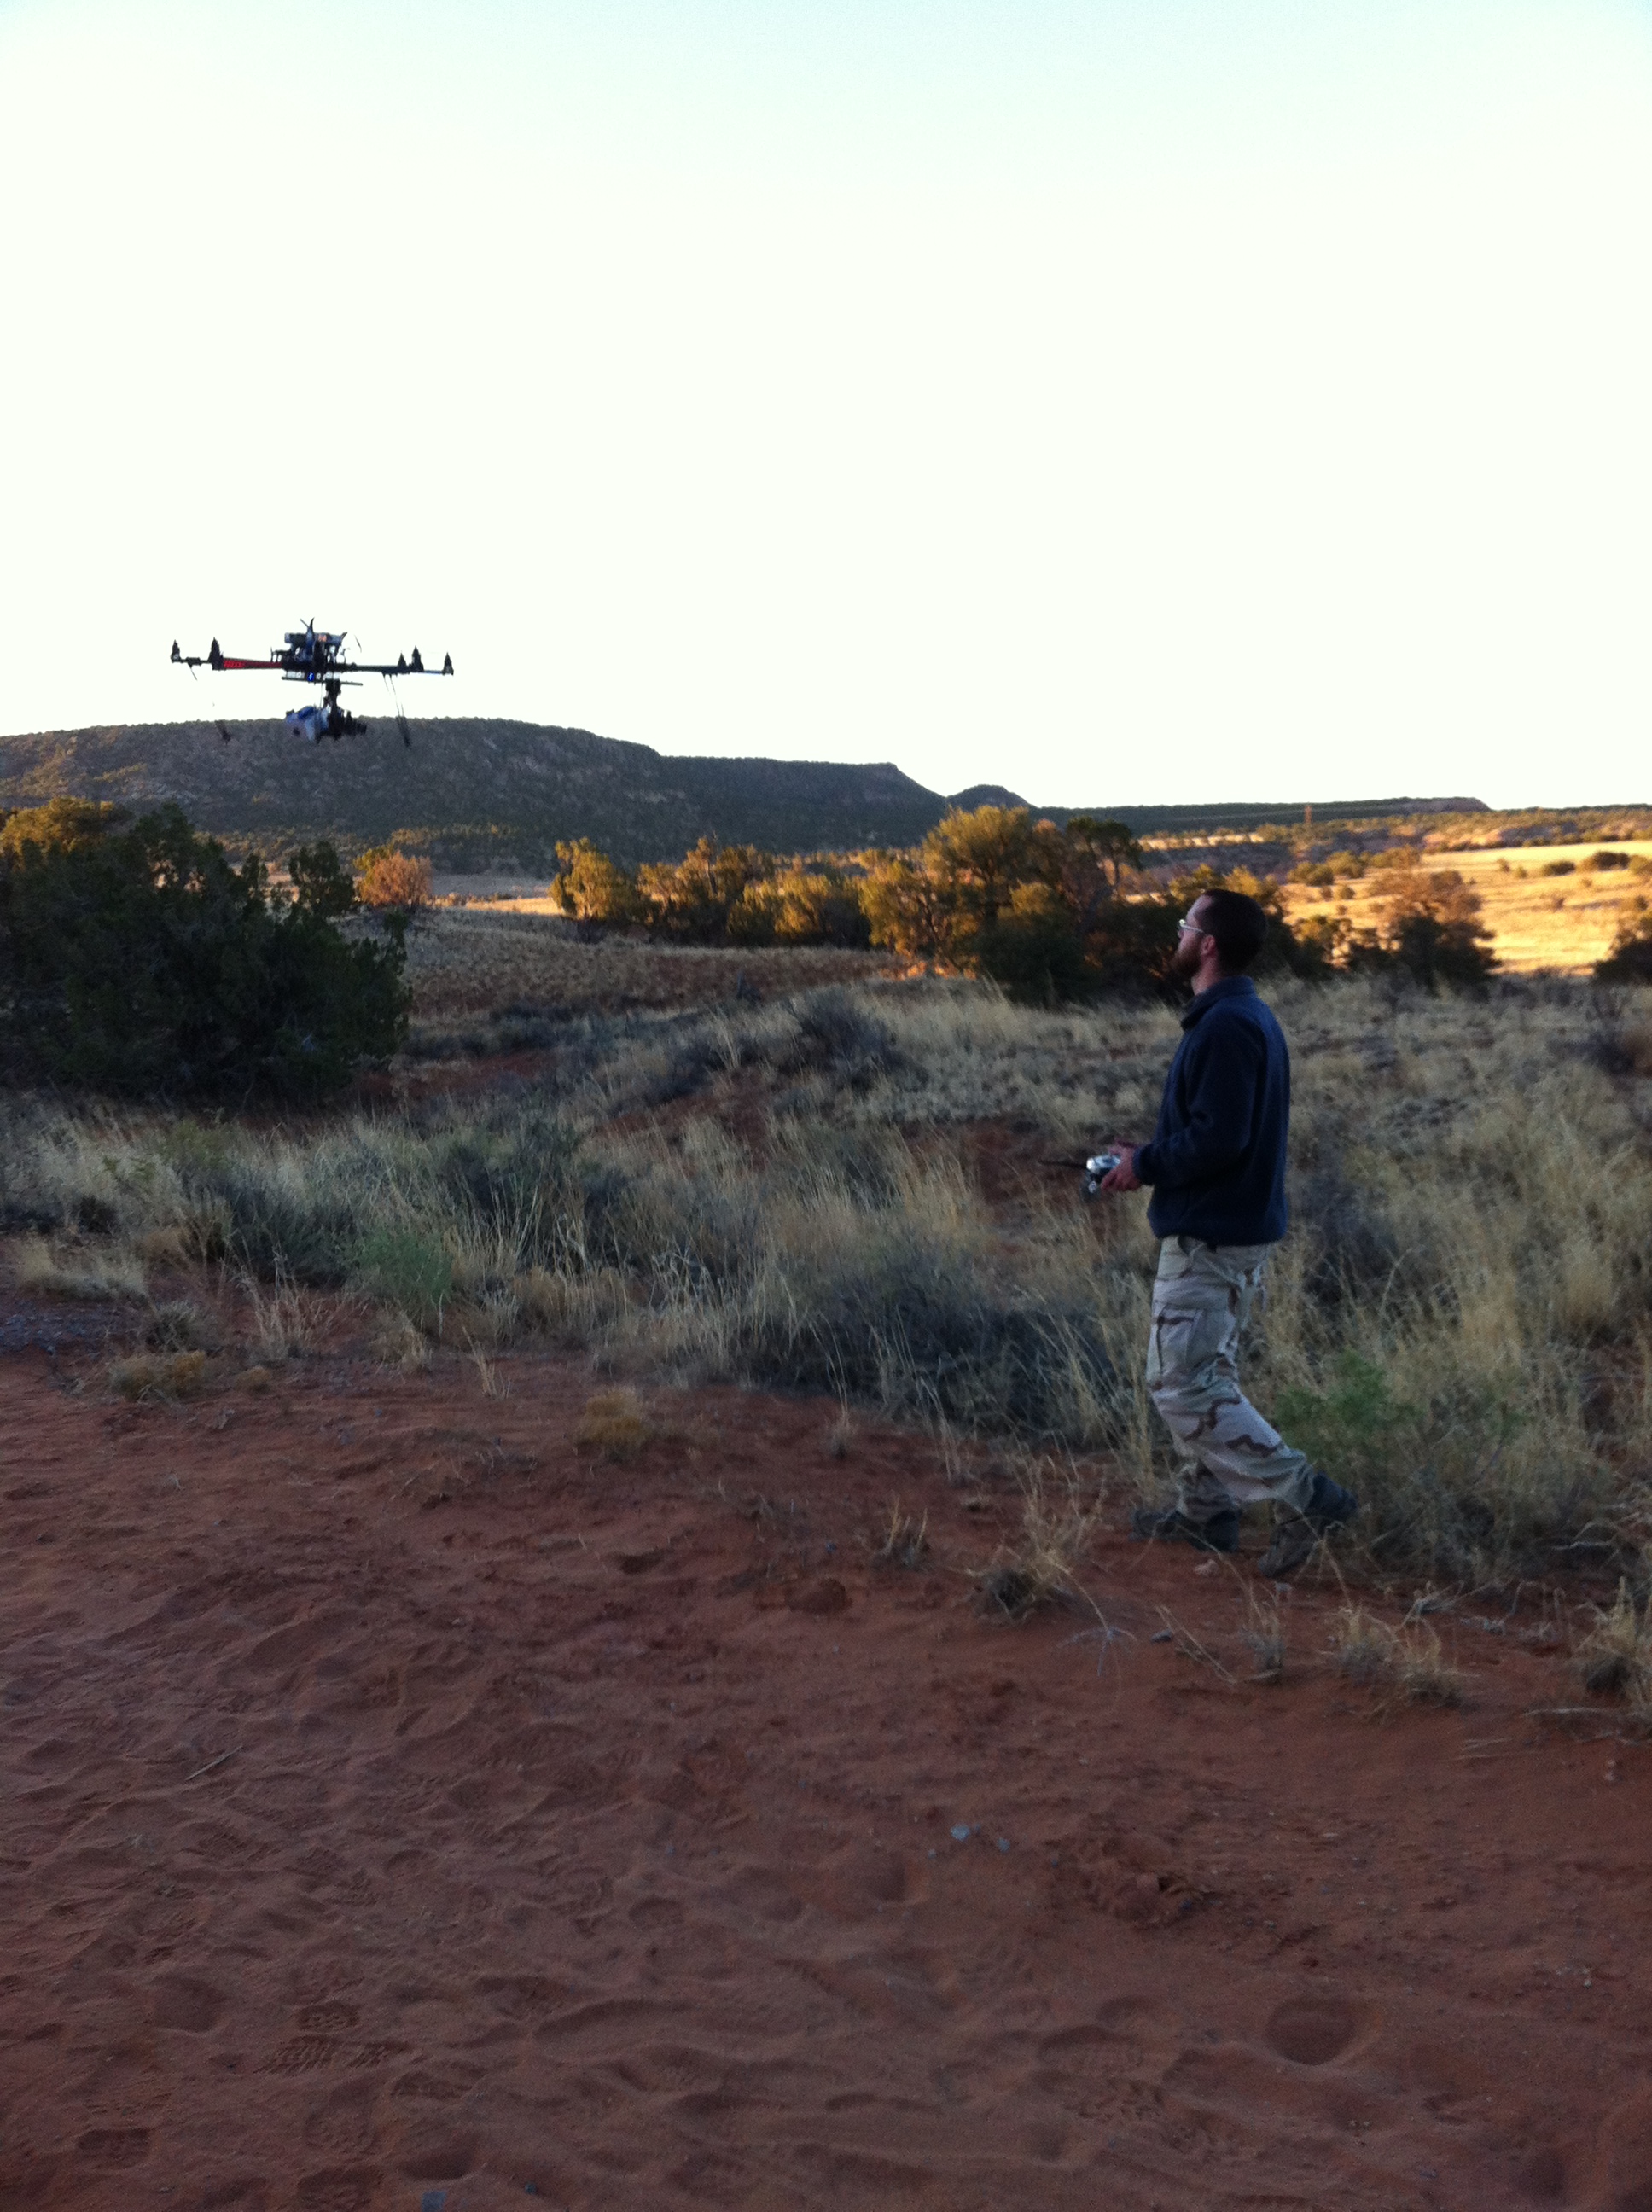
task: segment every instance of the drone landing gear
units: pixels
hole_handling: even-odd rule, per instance
[[[357,734],[365,731],[367,726],[350,712],[341,708],[337,699],[342,686],[337,678],[325,679],[324,688],[327,703],[325,726],[326,733],[336,742],[346,734]]]

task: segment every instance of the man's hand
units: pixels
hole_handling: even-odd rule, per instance
[[[1135,1170],[1136,1157],[1139,1147],[1111,1139],[1105,1149],[1118,1151],[1121,1155],[1120,1163],[1102,1179],[1098,1187],[1100,1193],[1120,1194],[1135,1191],[1143,1187]]]

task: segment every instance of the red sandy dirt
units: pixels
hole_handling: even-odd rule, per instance
[[[1292,1596],[1284,1686],[1231,1682],[1152,1638],[1163,1606],[1242,1679],[1241,1583],[1181,1554],[1103,1543],[1088,1581],[1103,1615],[1054,1613],[1017,1627],[983,1618],[969,1576],[1014,1524],[1014,1498],[950,1491],[926,1442],[865,1424],[841,1462],[823,1449],[833,1407],[731,1391],[648,1394],[661,1433],[628,1466],[575,1450],[591,1373],[574,1360],[507,1358],[503,1400],[458,1363],[404,1379],[362,1362],[295,1366],[261,1399],[218,1385],[190,1407],[112,1404],[89,1352],[55,1365],[37,1348],[0,1358],[3,1566],[0,2204],[106,2208],[653,2207],[1217,2208],[1652,2208],[1647,1957],[1652,1753],[1616,1736],[1612,1709],[1557,1727],[1525,1715],[1578,1702],[1563,1660],[1462,1619],[1445,1630],[1470,1678],[1461,1709],[1380,1717],[1325,1663],[1326,1595]],[[930,1518],[931,1563],[914,1573],[871,1561],[895,1493]]]

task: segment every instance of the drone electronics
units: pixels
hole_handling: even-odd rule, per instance
[[[286,634],[283,649],[262,660],[224,655],[216,637],[206,656],[184,655],[174,640],[170,660],[191,669],[205,666],[216,672],[279,671],[285,680],[322,685],[325,703],[307,706],[284,715],[287,732],[313,743],[364,732],[368,725],[339,705],[340,690],[348,681],[365,675],[378,674],[390,682],[398,729],[405,744],[411,745],[407,721],[393,688],[399,677],[454,674],[451,654],[445,655],[440,671],[427,668],[417,647],[392,664],[352,663],[343,658],[346,636],[318,631],[312,620],[302,630]],[[228,729],[220,721],[220,732],[228,739]]]

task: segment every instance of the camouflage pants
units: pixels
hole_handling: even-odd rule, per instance
[[[1236,1350],[1264,1273],[1269,1246],[1208,1245],[1189,1237],[1163,1242],[1154,1288],[1146,1382],[1156,1407],[1172,1433],[1181,1461],[1178,1502],[1187,1516],[1198,1522],[1253,1501],[1269,1500],[1298,1510],[1308,1500],[1313,1471],[1304,1455],[1288,1446],[1245,1397],[1237,1382]]]

